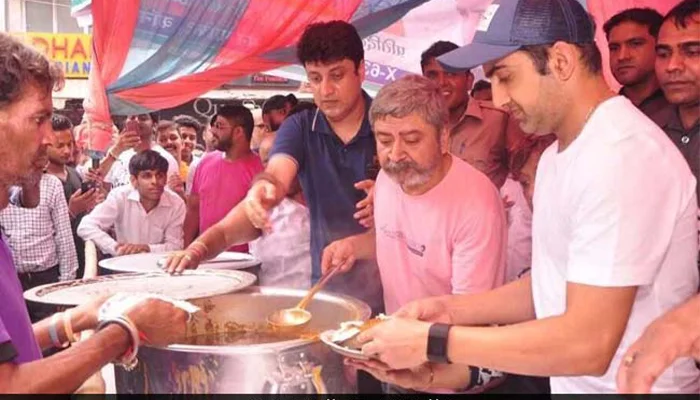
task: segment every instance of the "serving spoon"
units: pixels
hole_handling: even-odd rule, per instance
[[[291,308],[282,309],[274,312],[267,317],[267,322],[272,326],[278,328],[299,328],[309,323],[312,317],[311,313],[305,309],[308,305],[316,293],[321,290],[330,279],[335,275],[339,268],[335,267],[330,271],[316,283],[295,307]]]

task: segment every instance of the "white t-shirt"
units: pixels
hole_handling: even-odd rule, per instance
[[[507,251],[506,274],[506,282],[512,282],[520,277],[531,268],[532,242],[532,213],[527,202],[522,186],[516,181],[511,178],[507,178],[500,190],[501,196],[508,197],[509,201],[514,203],[507,211],[508,232]]]
[[[551,377],[551,393],[613,393],[617,390],[615,378],[623,354],[653,320],[692,296],[698,288],[697,243],[695,180],[680,153],[664,133],[626,98],[617,96],[599,105],[577,139],[560,154],[557,141],[545,151],[538,167],[534,199],[532,287],[537,318],[545,318],[562,314],[566,308],[566,282],[603,287],[639,286],[627,327],[617,352],[604,376]],[[700,388],[700,374],[691,359],[679,359],[662,374],[651,389],[655,393],[696,393]]]
[[[135,150],[129,149],[119,155],[118,159],[113,164],[110,170],[105,177],[104,181],[111,183],[113,187],[117,187],[130,184],[129,162],[136,154]],[[150,149],[157,152],[167,160],[169,165],[167,174],[168,178],[172,175],[179,175],[179,167],[177,161],[169,152],[159,145],[153,144]]]
[[[501,198],[496,188],[488,177],[465,161],[455,156],[451,156],[452,164],[440,183],[421,195],[407,195],[398,183],[383,171],[376,177],[374,211],[376,234],[376,254],[383,290],[385,309],[388,314],[393,313],[409,302],[428,297],[464,293],[479,293],[491,290],[504,284],[505,274],[505,253],[507,238],[505,215]]]
[[[308,289],[311,285],[310,223],[310,215],[307,207],[289,198],[284,198],[278,206],[273,209],[270,218],[272,226],[272,231],[249,243],[250,253],[257,257],[262,263],[260,275],[260,285],[265,286],[301,289]]]
[[[194,181],[194,177],[198,166],[204,156],[201,157],[193,156],[193,159],[189,167],[186,181],[185,186],[185,192],[188,197],[191,193]]]

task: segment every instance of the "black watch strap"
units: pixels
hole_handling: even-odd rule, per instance
[[[450,362],[447,355],[447,348],[449,331],[452,326],[447,324],[435,323],[430,326],[427,347],[427,357],[430,362],[442,364],[449,364]]]

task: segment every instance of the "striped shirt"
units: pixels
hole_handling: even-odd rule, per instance
[[[12,252],[16,268],[19,273],[42,272],[59,265],[60,281],[74,279],[78,265],[77,256],[74,244],[68,209],[61,181],[53,175],[43,174],[40,183],[40,200],[38,206],[34,208],[26,208],[11,204],[0,212],[0,228],[7,239],[7,243]]]

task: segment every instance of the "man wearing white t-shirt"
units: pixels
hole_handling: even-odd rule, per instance
[[[615,374],[628,347],[654,319],[693,296],[698,284],[695,180],[679,152],[658,127],[625,98],[612,94],[601,73],[601,55],[594,42],[594,24],[577,0],[496,0],[485,13],[472,44],[437,58],[449,70],[467,69],[481,64],[492,81],[494,103],[505,108],[518,119],[525,132],[555,132],[558,140],[542,154],[535,183],[533,230],[533,265],[531,275],[487,293],[420,300],[403,308],[391,320],[378,325],[360,335],[364,353],[375,357],[393,369],[412,368],[428,361],[475,365],[518,374],[550,376],[552,393],[615,393]],[[700,373],[690,358],[680,358],[652,386],[653,393],[696,393],[700,388]]]
[[[128,148],[123,148],[118,144],[109,149],[106,156],[101,163],[100,168],[100,173],[104,174],[104,181],[111,184],[113,188],[130,184],[131,176],[129,172],[129,164],[132,158],[137,154],[147,150],[153,150],[157,152],[168,161],[168,172],[166,176],[179,175],[179,166],[174,157],[159,145],[153,143],[155,117],[150,114],[140,114],[142,115],[128,117],[125,123],[126,125],[124,131],[119,135],[133,137],[133,140],[124,140],[124,142],[132,145]]]

